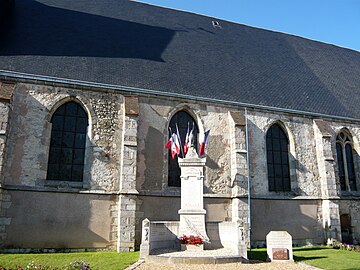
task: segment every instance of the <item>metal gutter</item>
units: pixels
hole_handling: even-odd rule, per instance
[[[63,78],[30,74],[4,70],[0,70],[0,79],[9,80],[13,80],[15,79],[35,81],[49,83],[61,84],[76,88],[79,86],[107,90],[116,90],[123,91],[135,94],[153,95],[165,97],[170,97],[204,102],[217,103],[234,106],[238,106],[248,108],[258,109],[284,113],[297,114],[318,118],[329,118],[338,120],[353,121],[360,122],[360,119],[355,118],[324,114],[299,110],[281,108],[263,105],[254,104],[232,101],[202,97],[161,91],[150,89],[126,86],[92,82]]]

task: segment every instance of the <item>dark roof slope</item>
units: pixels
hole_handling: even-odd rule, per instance
[[[231,101],[340,116],[360,119],[360,53],[355,51],[298,37],[219,20],[219,26],[212,26],[213,18],[124,0],[101,0],[96,1],[76,0],[16,0],[13,11],[6,24],[2,24],[0,31],[0,70],[5,70],[101,83],[151,89],[167,93],[175,93]]]

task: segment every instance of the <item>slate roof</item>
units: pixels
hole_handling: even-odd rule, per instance
[[[16,0],[13,10],[0,26],[0,70],[12,71],[114,85],[136,87],[155,90],[165,93],[175,93],[228,101],[253,104],[360,119],[360,52],[281,33],[256,28],[199,15],[125,0],[101,0],[96,1],[84,0]],[[220,26],[214,26],[212,21],[217,21]]]

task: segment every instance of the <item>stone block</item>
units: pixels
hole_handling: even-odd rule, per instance
[[[116,210],[112,211],[110,211],[110,216],[113,217],[117,217],[118,215],[118,211]]]
[[[2,208],[6,209],[10,208],[11,204],[11,202],[5,201],[7,202],[2,202],[1,205]]]
[[[11,221],[11,218],[7,218],[1,217],[0,220],[0,225],[10,225]]]
[[[136,207],[137,205],[133,203],[134,204],[127,204],[125,209],[131,211],[135,211],[136,209]]]
[[[125,114],[128,116],[138,116],[139,114],[139,106],[138,97],[132,96],[126,96],[125,99]]]
[[[14,83],[6,82],[2,82],[0,85],[0,99],[6,100],[10,100],[13,94],[16,84]]]

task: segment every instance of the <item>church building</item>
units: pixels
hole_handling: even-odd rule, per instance
[[[180,170],[177,160],[181,153],[173,159],[165,145],[177,127],[183,144],[188,127],[194,130],[194,143],[198,150],[204,131],[211,130],[205,151],[207,157],[204,174],[204,203],[207,224],[236,220],[246,229],[246,242],[254,247],[265,245],[266,235],[271,231],[287,230],[291,235],[294,245],[325,244],[335,240],[360,244],[360,52],[292,35],[261,29],[219,19],[127,0],[0,0],[0,247],[1,251],[26,252],[36,250],[103,250],[132,251],[140,248],[142,221],[178,221],[180,205]]]

